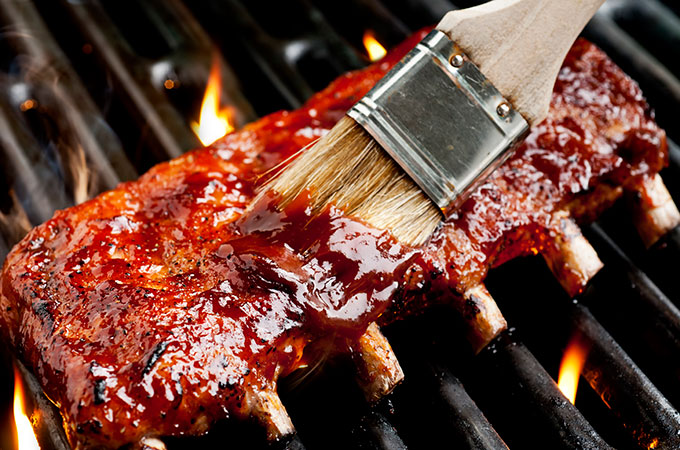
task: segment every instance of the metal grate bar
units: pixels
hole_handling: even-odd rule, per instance
[[[680,19],[667,7],[658,1],[616,0],[609,0],[602,9],[602,13],[610,18],[627,33],[638,42],[651,54],[657,58],[673,73],[677,74],[680,70]]]
[[[61,415],[52,402],[46,398],[38,381],[32,373],[27,370],[21,362],[14,360],[14,363],[20,372],[27,392],[28,392],[34,407],[40,413],[32,415],[35,418],[34,427],[38,441],[44,445],[40,448],[45,448],[52,450],[69,450],[71,449],[63,429]],[[44,443],[48,443],[48,447],[45,447]]]
[[[680,311],[649,278],[646,274],[634,265],[602,230],[598,225],[592,225],[586,232],[590,240],[594,244],[605,264],[605,268],[594,280],[584,296],[584,302],[589,305],[592,312],[615,338],[622,347],[626,349],[656,385],[666,393],[673,404],[680,405],[680,393],[676,388],[680,371]]]
[[[680,170],[680,147],[673,141],[669,139],[668,141],[669,151],[669,161],[672,167],[676,170]]]
[[[461,382],[448,370],[440,366],[431,367],[430,377],[434,379],[437,388],[438,406],[434,411],[443,416],[446,423],[451,427],[449,431],[456,433],[459,437],[459,441],[465,444],[466,448],[484,450],[507,449],[507,446],[466,391]]]
[[[384,5],[389,5],[389,9],[407,25],[412,30],[416,30],[426,26],[438,23],[446,13],[457,8],[448,0],[390,0],[389,2],[385,0],[379,0]]]
[[[680,448],[680,415],[602,326],[595,319],[585,306],[577,304],[572,307],[571,321],[574,328],[591,346],[582,374],[614,414],[622,420],[622,424],[642,448]]]
[[[99,191],[114,188],[121,179],[126,180],[136,178],[136,172],[127,159],[117,138],[106,125],[102,117],[65,56],[47,29],[38,12],[31,2],[20,2],[4,0],[0,4],[0,16],[3,23],[16,30],[5,37],[16,49],[26,65],[23,69],[29,71],[44,71],[42,77],[37,79],[43,89],[48,89],[52,95],[47,105],[59,120],[60,130],[64,135],[74,135],[77,145],[81,145],[88,158],[90,166],[96,171]],[[50,73],[54,78],[45,77],[44,72]],[[32,79],[24,73],[24,79]]]
[[[616,286],[612,278],[617,276],[620,285],[625,286],[629,297],[635,297],[635,308],[638,313],[642,312],[646,309],[650,311],[650,316],[654,317],[654,328],[656,332],[664,335],[680,353],[680,311],[650,279],[643,271],[636,267],[617,245],[613,242],[596,223],[587,228],[587,234],[594,244],[606,265],[612,268],[607,271],[612,273],[606,284],[597,282],[597,286],[605,286],[608,290]],[[627,283],[620,283],[622,273]],[[631,318],[633,320],[638,319],[634,313]],[[608,302],[599,302],[604,305],[609,306]]]
[[[391,13],[389,8],[377,0],[352,0],[341,2],[329,2],[321,0],[312,0],[316,6],[320,9],[329,23],[358,48],[362,48],[361,40],[364,32],[369,30],[375,33],[383,44],[389,47],[397,44],[404,40],[414,30],[404,24],[401,19]]]
[[[385,409],[406,445],[416,448],[433,448],[444,442],[455,447],[481,449],[500,449],[508,448],[459,378],[460,367],[475,367],[474,359],[468,344],[455,326],[455,318],[450,310],[436,307],[433,312],[420,317],[415,317],[407,323],[396,322],[383,329],[390,341],[405,372],[405,382],[380,406],[389,405]]]
[[[245,7],[235,0],[229,0],[218,3],[212,2],[196,6],[202,7],[196,13],[206,25],[214,30],[224,30],[223,20],[227,17],[231,17],[230,26],[225,37],[228,41],[220,46],[230,52],[230,46],[245,48],[247,54],[251,55],[258,70],[264,73],[266,77],[286,103],[284,107],[289,108],[297,108],[314,93],[304,78],[290,67],[282,56],[277,42],[267,35],[266,31],[254,20]]]
[[[598,12],[584,30],[584,36],[599,46],[628,74],[639,83],[645,95],[658,113],[658,121],[661,126],[667,129],[668,133],[676,140],[680,138],[675,123],[677,105],[680,104],[680,80],[668,69],[612,20],[604,14]]]
[[[5,241],[4,236],[0,235],[0,261],[4,261],[5,258],[9,250],[8,246]]]
[[[353,432],[356,443],[356,448],[360,449],[383,450],[406,450],[407,448],[394,426],[388,420],[384,415],[374,410],[369,412],[361,418],[360,425],[354,428]]]
[[[28,217],[32,224],[39,224],[49,219],[56,209],[69,207],[72,203],[64,189],[63,181],[56,174],[53,166],[47,159],[43,151],[16,116],[16,110],[2,94],[0,98],[0,150],[3,156],[2,166],[5,166],[6,175],[14,180],[14,191]]]
[[[316,7],[306,1],[301,0],[284,3],[261,0],[248,2],[233,0],[223,1],[210,0],[202,2],[192,2],[189,6],[206,27],[237,71],[241,71],[244,89],[260,114],[266,114],[282,108],[289,109],[298,107],[318,90],[326,86],[330,81],[343,72],[362,67],[365,63],[340,35],[336,33]],[[272,17],[277,17],[276,23],[260,23],[253,14],[259,11],[265,11]],[[280,29],[284,23],[285,30]]]
[[[514,439],[520,442],[520,446],[531,445],[536,442],[550,442],[550,448],[575,449],[607,449],[611,448],[598,434],[578,410],[564,396],[559,390],[555,382],[525,345],[510,333],[504,333],[479,355],[482,360],[477,372],[486,374],[485,386],[493,392],[490,396],[493,400],[504,405],[495,407],[505,409],[501,432],[512,426]],[[527,422],[527,417],[514,409],[520,403],[524,404],[523,409],[530,414],[531,420]],[[508,398],[507,402],[498,401],[504,398]],[[513,412],[508,414],[509,404]],[[509,445],[516,446],[514,441]]]
[[[145,125],[148,144],[161,160],[177,157],[185,151],[199,146],[199,142],[189,127],[186,111],[179,111],[164,87],[165,78],[181,72],[185,75],[184,84],[194,87],[192,94],[196,99],[200,99],[207,79],[213,56],[211,42],[183,5],[177,0],[160,1],[150,0],[139,4],[140,14],[152,11],[150,24],[158,28],[141,31],[158,34],[158,48],[147,48],[142,34],[138,40],[133,39],[140,30],[131,29],[122,22],[115,22],[110,13],[114,13],[125,7],[116,3],[103,3],[97,0],[90,0],[82,2],[62,2],[86,40],[91,43],[114,84],[114,91],[118,94],[124,94],[124,103],[137,122]],[[234,122],[239,126],[254,118],[253,110],[241,93],[238,82],[230,69],[222,59],[218,57],[224,83],[222,92],[226,103],[234,108],[235,113]]]
[[[669,265],[667,261],[677,261],[680,256],[680,227],[677,227],[652,249],[645,261],[645,270],[656,283],[676,306],[680,306],[680,285],[677,281],[677,267],[673,265]]]

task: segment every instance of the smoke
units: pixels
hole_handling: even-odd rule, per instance
[[[84,151],[80,145],[72,146],[68,155],[67,164],[71,177],[72,183],[73,197],[75,204],[79,204],[91,198],[95,189],[94,176],[87,163]]]
[[[0,232],[4,237],[8,245],[12,246],[21,240],[30,230],[32,226],[25,212],[12,190],[9,194],[12,204],[10,210],[6,213],[0,212]]]
[[[97,189],[97,180],[86,155],[84,145],[93,143],[81,142],[89,132],[82,132],[82,128],[87,125],[82,123],[72,109],[73,105],[64,95],[68,89],[70,81],[64,67],[65,61],[54,60],[59,55],[45,54],[45,46],[36,45],[37,37],[30,32],[17,29],[12,30],[5,28],[0,38],[15,47],[18,53],[11,62],[9,73],[0,80],[0,85],[5,85],[13,109],[35,140],[40,149],[42,165],[45,170],[39,170],[45,177],[45,181],[53,189],[65,189],[65,193],[76,205],[94,196]],[[60,208],[65,206],[61,204],[53,206]]]

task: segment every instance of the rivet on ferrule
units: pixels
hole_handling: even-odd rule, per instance
[[[510,155],[510,151],[529,130],[528,124],[478,68],[443,32],[433,31],[425,38],[377,84],[369,93],[350,109],[348,115],[359,123],[432,200],[442,211],[444,215],[450,215],[484,179]]]
[[[462,67],[464,63],[464,59],[462,55],[459,53],[454,53],[449,59],[450,64],[454,67],[458,68]]]
[[[497,106],[496,111],[498,115],[502,118],[504,118],[508,116],[511,110],[509,105],[505,102],[502,102]]]

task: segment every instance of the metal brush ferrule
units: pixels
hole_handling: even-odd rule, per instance
[[[410,52],[364,97],[347,114],[363,126],[447,216],[465,200],[471,191],[509,156],[513,147],[525,136],[529,128],[527,121],[521,116],[481,72],[457,47],[445,34],[439,31],[432,31]]]

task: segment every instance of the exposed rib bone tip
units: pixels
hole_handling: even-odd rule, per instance
[[[631,204],[634,223],[639,234],[645,246],[650,247],[666,234],[680,224],[680,213],[660,175],[656,174],[653,178],[645,179],[635,192]]]
[[[153,437],[145,437],[140,440],[139,445],[140,450],[166,450],[166,446],[164,442],[157,438]]]
[[[265,426],[267,434],[267,438],[271,441],[279,440],[295,433],[295,429],[290,418],[277,393],[272,391],[261,391],[256,394],[256,400],[252,410],[252,415],[261,423]]]
[[[479,352],[504,330],[507,329],[507,323],[494,299],[488,291],[484,284],[479,284],[467,290],[463,295],[465,301],[463,314],[467,316],[473,316],[472,320],[465,321],[470,325],[468,328],[468,340],[472,346],[475,353]]]
[[[571,296],[577,295],[603,266],[595,250],[582,234],[581,230],[565,211],[554,214],[553,222],[555,227],[554,239],[541,252],[550,269],[567,293]]]
[[[389,343],[376,323],[371,323],[364,334],[359,339],[357,344],[353,346],[353,356],[358,369],[357,380],[368,402],[373,403],[378,401],[391,392],[404,378],[404,373]]]

